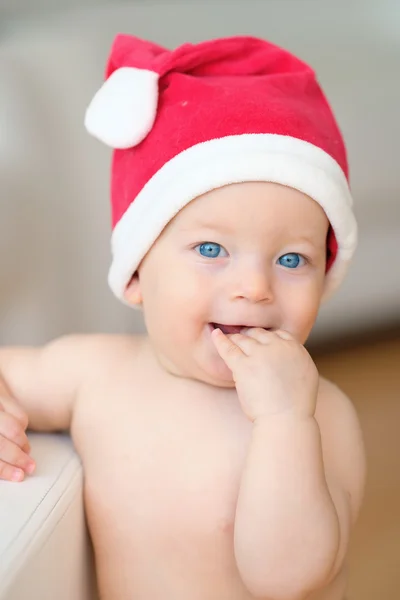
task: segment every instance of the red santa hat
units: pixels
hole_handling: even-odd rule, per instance
[[[357,229],[348,182],[348,168],[344,143],[333,114],[311,68],[290,53],[266,41],[250,37],[234,37],[183,45],[172,51],[132,36],[120,35],[114,41],[107,67],[105,81],[86,111],[85,126],[90,133],[114,149],[111,180],[112,220],[112,262],[109,274],[109,284],[116,296],[123,299],[125,289],[143,258],[169,221],[188,203],[203,193],[228,184],[249,181],[275,182],[294,188],[313,198],[324,210],[332,227],[327,241],[328,259],[324,297],[330,296],[343,279],[357,243]]]

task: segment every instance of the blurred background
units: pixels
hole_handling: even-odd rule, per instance
[[[353,399],[362,423],[368,455],[369,471],[365,503],[351,547],[349,600],[398,600],[400,596],[400,155],[400,0],[158,0],[103,1],[97,0],[0,0],[0,343],[42,343],[63,333],[104,331],[109,332],[143,331],[142,315],[118,304],[107,287],[107,273],[110,259],[109,150],[88,136],[83,127],[83,116],[90,99],[101,83],[107,54],[116,32],[132,33],[171,47],[184,42],[235,34],[249,34],[264,37],[292,51],[314,66],[338,119],[347,143],[351,172],[351,181],[360,231],[360,243],[350,274],[338,294],[324,306],[308,345],[322,373],[340,385]]]

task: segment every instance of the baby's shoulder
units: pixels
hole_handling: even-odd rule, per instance
[[[342,427],[344,422],[350,422],[354,425],[357,420],[356,410],[349,396],[336,384],[320,376],[318,395],[315,415],[317,420],[322,426],[331,428],[340,423]]]
[[[358,514],[362,499],[365,481],[366,466],[364,440],[356,408],[346,393],[333,383],[321,377],[320,381],[319,392],[315,416],[320,428],[325,467],[348,493],[351,499],[352,512],[354,517]]]
[[[133,378],[138,369],[138,360],[144,340],[143,336],[110,334],[97,334],[81,335],[67,335],[55,341],[53,345],[60,348],[58,355],[64,371],[78,373],[76,391],[75,412],[84,413],[87,417],[91,417],[90,409],[97,411],[102,403],[101,399],[104,398],[104,406],[109,406],[109,397],[114,397],[117,389],[119,395],[129,376]],[[85,406],[87,410],[83,410]]]
[[[321,376],[319,378],[318,404],[322,405],[326,405],[331,403],[338,399],[342,403],[346,404],[351,403],[350,399],[345,393],[338,385],[327,379]]]
[[[341,457],[345,463],[354,454],[361,455],[363,451],[363,438],[359,418],[355,407],[349,396],[336,385],[328,380],[321,378],[315,416],[320,428],[322,441],[325,450],[331,449],[337,459]]]
[[[135,356],[139,354],[143,341],[142,336],[110,334],[71,334],[59,338],[50,343],[46,348],[46,352],[58,357],[61,361],[79,366],[81,370],[88,374],[95,372],[102,373],[107,372],[114,365],[121,364],[122,361],[130,360],[131,365],[134,361]]]
[[[108,334],[98,333],[79,336],[75,336],[76,344],[91,354],[95,355],[99,358],[104,357],[108,359],[114,356],[118,356],[120,353],[124,355],[138,352],[143,343],[144,337],[139,335],[115,334]]]

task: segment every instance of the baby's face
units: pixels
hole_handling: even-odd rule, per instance
[[[231,373],[217,354],[211,339],[211,330],[217,325],[228,334],[242,327],[257,327],[288,330],[301,344],[307,339],[316,318],[324,285],[328,221],[321,207],[307,196],[290,188],[270,183],[241,183],[214,190],[198,198],[185,207],[165,229],[143,261],[139,269],[138,282],[148,333],[160,361],[168,370],[177,375],[194,378],[211,384],[228,387],[233,385]]]

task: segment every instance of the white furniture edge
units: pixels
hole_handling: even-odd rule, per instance
[[[0,482],[0,600],[24,600],[29,597],[29,586],[39,584],[41,600],[53,598],[72,600],[72,592],[75,600],[83,600],[95,598],[91,560],[91,549],[84,518],[83,497],[83,476],[82,467],[69,436],[64,434],[30,434],[29,435],[33,456],[37,463],[37,472],[22,483]]]

